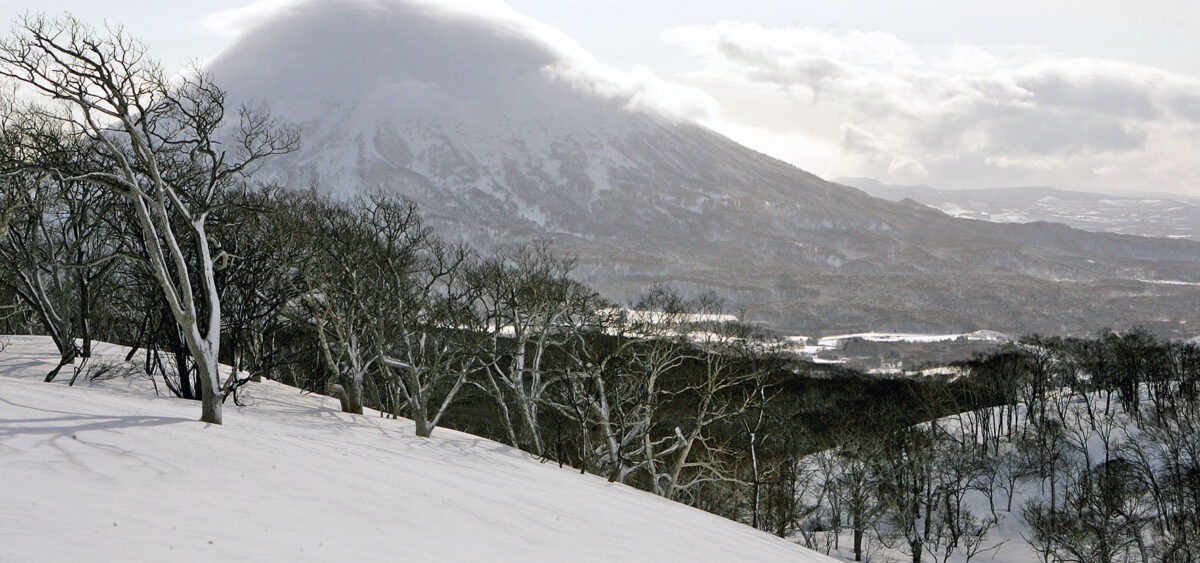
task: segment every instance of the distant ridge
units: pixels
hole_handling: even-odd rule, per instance
[[[957,217],[1004,222],[1024,222],[1043,221],[1054,222],[1089,231],[1200,240],[1200,199],[1177,195],[1152,193],[1115,195],[1065,190],[1047,187],[1023,187],[957,190],[944,190],[925,185],[903,186],[887,185],[870,178],[838,178],[835,182],[860,189],[873,196],[893,201],[910,201],[936,208]]]

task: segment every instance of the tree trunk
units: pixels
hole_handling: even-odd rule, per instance
[[[85,274],[79,272],[79,290],[80,294],[79,319],[79,327],[82,340],[82,348],[81,355],[85,358],[90,358],[92,350],[92,340],[90,328],[91,305],[90,304],[88,283]],[[80,259],[81,263],[83,258],[81,255]]]
[[[345,399],[343,402],[343,411],[347,413],[360,415],[363,414],[363,391],[362,387],[363,383],[361,376],[349,378],[348,384],[345,390]]]
[[[415,417],[414,422],[416,426],[416,436],[426,438],[430,437],[433,428],[423,416],[419,417]]]
[[[426,438],[430,437],[433,429],[432,421],[425,407],[421,402],[420,397],[414,396],[408,401],[411,417],[414,423],[416,436]],[[414,378],[414,385],[420,385]],[[413,387],[419,390],[419,387]]]
[[[201,399],[202,393],[198,392],[200,387],[199,382],[191,380],[191,371],[189,367],[189,347],[181,333],[181,327],[173,315],[169,307],[163,304],[161,325],[167,337],[171,352],[175,359],[179,383],[178,388],[180,398],[192,400]],[[162,376],[167,377],[165,370]],[[200,376],[199,368],[196,375]]]
[[[174,347],[174,353],[179,381],[179,387],[181,394],[181,398],[188,399],[196,399],[189,366],[188,365],[187,355],[185,354],[183,346],[177,343]]]
[[[65,365],[72,365],[76,356],[72,353],[69,354],[65,352],[61,354],[59,363],[53,370],[48,373],[43,382],[50,383],[55,379]]]
[[[856,525],[854,526],[853,533],[853,546],[855,557],[855,561],[862,561],[862,550],[863,530]]]
[[[539,456],[544,456],[544,447],[537,420],[536,419],[536,414],[529,405],[530,399],[521,398],[522,403],[520,413],[523,420],[533,448],[533,453]]]
[[[222,403],[218,395],[208,386],[202,386],[202,415],[200,419],[201,422],[220,425],[222,424]]]
[[[753,477],[752,490],[752,527],[759,529],[760,482],[760,478],[757,453],[756,448],[756,432],[750,432],[750,448],[751,452]],[[760,423],[761,421],[761,410],[760,412]]]
[[[696,427],[685,440],[681,450],[675,453],[671,465],[670,473],[668,475],[669,481],[664,493],[665,498],[674,500],[683,468],[689,457],[694,444],[700,433],[700,428]]]
[[[201,388],[202,415],[199,421],[219,425],[223,423],[222,410],[223,401],[219,389],[219,381],[218,366],[215,361],[210,362],[208,358],[198,357],[194,359],[197,370],[196,376]]]
[[[48,306],[39,304],[37,308],[47,330],[60,354],[60,363],[45,377],[44,382],[48,383],[52,382],[64,366],[73,363],[78,354],[78,349],[75,345],[74,337],[69,327],[55,324],[53,316],[48,313]]]

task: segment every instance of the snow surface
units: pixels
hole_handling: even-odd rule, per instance
[[[69,371],[53,385],[41,382],[57,357],[48,338],[0,336],[0,561],[341,561],[364,560],[441,561],[833,561],[828,558],[743,525],[575,470],[541,462],[522,452],[482,438],[439,428],[431,439],[415,438],[410,421],[338,413],[336,401],[273,382],[249,384],[244,408],[227,403],[223,427],[200,424],[198,403],[154,396],[149,380],[130,376],[68,387]],[[106,362],[124,366],[119,346],[100,345],[92,370]]]
[[[858,339],[874,342],[890,342],[927,343],[951,341],[963,338],[972,341],[1003,342],[1011,339],[1006,335],[992,331],[982,330],[968,333],[941,334],[901,333],[861,333],[831,336],[819,339],[818,346],[834,348],[840,345],[843,340]]]
[[[1137,281],[1148,284],[1170,285],[1193,286],[1200,286],[1200,283],[1183,281],[1171,280],[1138,279]]]

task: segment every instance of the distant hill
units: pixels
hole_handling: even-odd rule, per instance
[[[1114,195],[1063,190],[1046,187],[1024,187],[959,190],[938,189],[925,185],[904,186],[883,184],[870,178],[838,178],[835,182],[860,189],[873,196],[893,201],[908,199],[936,208],[952,216],[1000,222],[1028,222],[1041,221],[1054,222],[1089,231],[1200,240],[1200,199],[1168,194]]]
[[[959,219],[920,204],[889,202],[823,179],[742,146],[706,128],[656,109],[638,90],[620,86],[593,72],[576,51],[525,20],[452,11],[422,2],[351,3],[315,0],[294,5],[247,32],[209,67],[234,100],[265,109],[304,128],[304,149],[270,164],[264,174],[285,184],[343,194],[370,189],[392,190],[416,199],[439,232],[487,248],[501,242],[550,237],[562,251],[580,256],[579,276],[613,299],[625,300],[655,282],[673,282],[686,290],[715,289],[755,319],[789,330],[837,332],[953,332],[993,329],[1009,333],[1080,331],[1145,324],[1162,333],[1193,335],[1200,322],[1200,286],[1147,284],[1135,280],[1200,281],[1200,242],[1088,233],[1048,223],[1009,225]]]

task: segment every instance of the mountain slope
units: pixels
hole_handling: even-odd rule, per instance
[[[289,185],[346,194],[369,189],[395,190],[417,200],[435,228],[485,248],[498,242],[547,237],[581,260],[580,275],[612,298],[623,299],[657,281],[718,290],[759,320],[802,330],[960,331],[990,328],[1007,332],[1081,330],[1146,321],[1169,333],[1200,324],[1200,291],[1191,286],[1147,286],[1136,279],[1200,282],[1200,244],[1083,233],[1046,224],[1012,226],[954,219],[928,207],[885,202],[752,151],[660,108],[652,90],[620,83],[561,38],[513,14],[487,14],[415,0],[315,0],[288,7],[249,31],[210,67],[234,97],[303,127],[305,148],[268,166],[266,175]]]
[[[215,427],[196,423],[197,403],[154,396],[149,381],[123,378],[73,387],[40,382],[56,359],[52,343],[43,337],[16,337],[0,355],[0,526],[0,561],[452,561],[832,561],[772,536],[656,496],[550,464],[489,440],[439,428],[431,439],[415,438],[409,421],[339,413],[335,401],[271,382],[249,385],[246,407],[227,406],[225,426]],[[120,366],[121,348],[101,345],[101,355]]]

